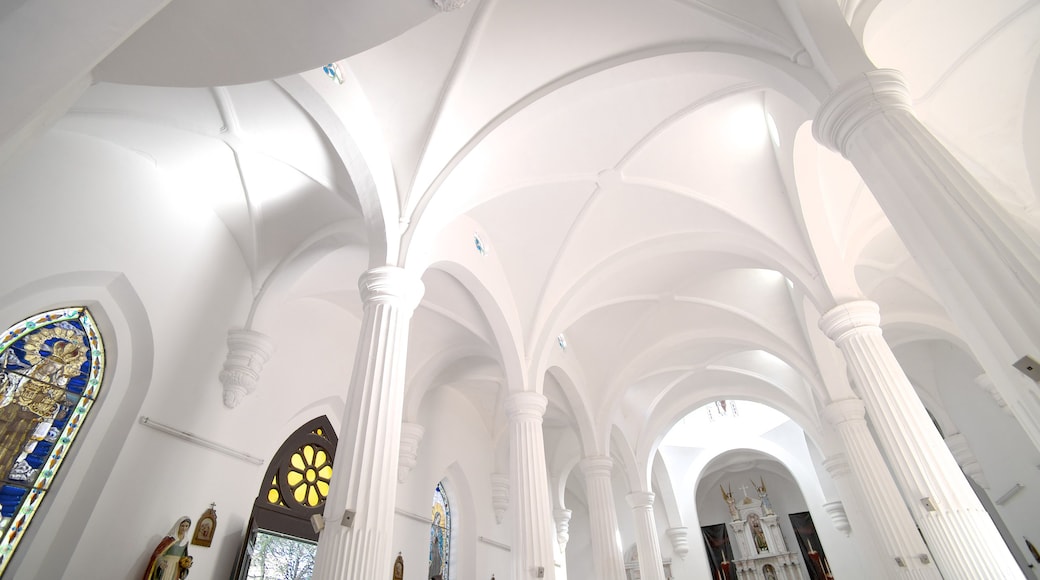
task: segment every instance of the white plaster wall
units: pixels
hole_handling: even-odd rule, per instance
[[[569,578],[579,580],[590,571],[594,569],[591,550],[591,539],[589,514],[583,493],[580,497],[569,489],[567,489],[564,497],[567,508],[572,511],[569,530],[569,539],[566,551],[567,570]]]
[[[471,578],[489,579],[493,573],[497,580],[510,580],[512,573],[510,551],[480,540],[481,537],[512,547],[513,499],[502,524],[497,523],[492,509],[490,480],[494,449],[492,434],[487,431],[484,421],[468,399],[451,387],[442,386],[431,390],[424,399],[418,421],[425,429],[416,465],[398,491],[398,509],[429,518],[433,491],[438,481],[444,481],[453,512],[453,541],[450,580],[465,580]],[[428,569],[429,547],[429,527],[399,515],[395,522],[405,524],[395,528],[394,540],[395,550],[405,555],[405,580],[421,580]]]
[[[149,158],[82,135],[53,130],[0,172],[0,222],[14,243],[7,276],[0,277],[4,325],[45,308],[85,302],[98,318],[110,359],[100,400],[75,445],[49,503],[36,518],[8,573],[27,578],[138,578],[153,547],[181,514],[196,520],[211,502],[217,502],[218,532],[211,548],[192,547],[194,579],[227,578],[239,549],[246,522],[271,455],[289,434],[309,419],[327,413],[337,428],[358,330],[356,319],[326,302],[301,299],[285,305],[268,332],[278,345],[255,394],[234,411],[223,407],[218,375],[226,353],[226,330],[243,325],[251,299],[250,281],[236,244],[216,216],[184,201],[183,193],[169,189],[161,168]],[[141,415],[265,459],[259,467],[179,440],[136,423]],[[314,331],[339,338],[333,341],[308,340]],[[153,349],[153,359],[140,345]]]

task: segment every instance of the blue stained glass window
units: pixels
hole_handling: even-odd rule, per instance
[[[342,84],[344,82],[338,65],[334,63],[323,65],[322,69],[325,74],[331,79],[336,81],[337,83]]]
[[[88,311],[83,308],[66,308],[42,313],[17,323],[0,335],[0,479],[0,576],[5,569],[52,483],[98,394],[104,373],[105,355],[101,337]]]
[[[444,490],[443,483],[438,483],[433,494],[432,517],[433,522],[431,526],[430,543],[429,578],[437,580],[449,580],[450,545],[451,539],[451,512],[449,502]]]
[[[478,234],[474,234],[473,240],[476,249],[479,254],[483,256],[487,256],[487,248],[483,241]]]

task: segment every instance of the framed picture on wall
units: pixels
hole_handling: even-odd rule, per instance
[[[215,510],[215,504],[211,504],[209,508],[205,511],[199,519],[196,525],[191,544],[210,548],[215,531],[217,520],[217,516]]]

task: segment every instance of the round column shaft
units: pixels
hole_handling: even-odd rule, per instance
[[[543,572],[542,578],[553,580],[555,575],[553,544],[555,533],[554,521],[552,517],[543,439],[542,420],[548,401],[543,395],[533,392],[521,392],[511,395],[506,401],[506,412],[509,418],[512,471],[516,502],[513,557],[515,580],[537,578],[539,569]]]
[[[1027,393],[1033,384],[1010,365],[1025,355],[1040,356],[1040,249],[1034,239],[930,132],[913,113],[910,92],[901,74],[893,70],[871,70],[838,88],[820,107],[813,125],[813,135],[821,143],[845,156],[854,165],[911,255],[916,259],[985,370],[992,376],[1035,446],[1040,447],[1040,407]]]
[[[945,578],[969,580],[1023,578],[1022,573],[990,518],[980,503],[930,419],[924,407],[881,334],[878,306],[871,301],[855,301],[836,307],[821,317],[820,327],[837,345],[842,352],[856,384],[860,386],[866,406],[882,446],[888,457],[902,494]]]
[[[385,576],[393,561],[391,546],[396,499],[403,404],[403,387],[409,320],[423,293],[423,286],[417,278],[401,268],[381,267],[367,271],[360,279],[359,287],[364,306],[364,315],[335,463],[336,467],[326,502],[325,515],[326,525],[320,537],[313,578],[317,580],[336,580],[344,578],[376,578]]]
[[[864,499],[863,507],[878,533],[878,540],[885,556],[883,569],[893,578],[940,580],[941,576],[931,559],[929,550],[922,539],[885,462],[869,430],[865,417],[865,406],[860,399],[847,399],[832,403],[825,408],[824,416],[836,429],[845,447],[848,467]]]
[[[639,560],[640,575],[642,580],[665,580],[663,562],[653,509],[654,499],[654,493],[639,491],[627,494],[626,499],[632,510],[635,525],[637,549]]]
[[[580,465],[586,480],[591,537],[591,543],[595,578],[605,580],[626,580],[622,551],[620,543],[615,504],[611,478],[613,462],[609,456],[594,456],[583,459]]]

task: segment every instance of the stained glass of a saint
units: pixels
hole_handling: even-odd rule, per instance
[[[433,494],[432,521],[430,536],[430,562],[428,575],[431,580],[449,580],[449,569],[451,541],[451,511],[447,496],[445,492],[443,483],[438,483]]]
[[[104,372],[104,353],[101,338],[89,313],[84,308],[69,308],[42,313],[12,326],[0,338],[0,479],[0,574],[6,566],[25,530],[43,499],[97,395]]]

